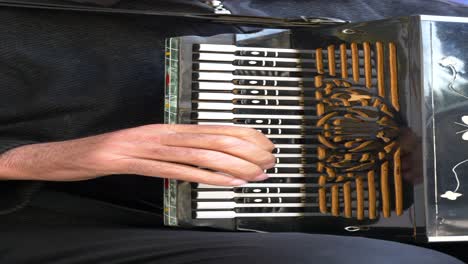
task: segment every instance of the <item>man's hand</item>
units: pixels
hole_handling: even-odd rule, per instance
[[[13,179],[59,181],[75,181],[115,174],[134,174],[158,177],[163,177],[195,182],[217,185],[240,185],[250,181],[259,181],[268,178],[262,171],[274,166],[275,159],[271,152],[274,146],[264,135],[253,129],[225,126],[174,125],[148,125],[75,140],[29,145],[10,150],[0,156],[0,179]]]

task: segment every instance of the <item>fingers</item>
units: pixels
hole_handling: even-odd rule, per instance
[[[262,148],[266,151],[270,152],[275,148],[272,142],[260,132],[254,129],[248,128],[239,127],[231,126],[223,126],[201,125],[181,125],[163,125],[166,131],[170,131],[178,133],[207,134],[222,135],[234,137],[242,139],[252,143]]]
[[[177,164],[168,162],[140,159],[129,159],[124,162],[125,169],[128,173],[146,176],[159,177],[163,176],[167,178],[175,179],[184,181],[202,183],[213,185],[228,186],[239,186],[247,183],[246,181],[228,176],[212,172],[181,164]]]
[[[170,134],[164,134],[160,136],[160,143],[167,146],[182,147],[212,150],[226,153],[258,165],[264,169],[273,167],[275,160],[274,155],[260,147],[248,141],[230,136],[205,134],[181,133],[174,133]]]
[[[149,125],[134,129],[120,135],[121,144],[113,143],[111,147],[115,149],[116,156],[124,157],[119,162],[130,163],[133,172],[126,172],[151,176],[158,176],[203,183],[228,186],[242,184],[248,181],[262,181],[269,177],[263,171],[273,167],[276,160],[271,152],[274,147],[273,143],[261,133],[253,129],[229,126],[185,125]],[[146,165],[147,167],[139,168],[134,164]]]
[[[250,181],[258,181],[265,180],[267,177],[262,170],[270,168],[266,166],[262,168],[258,165],[237,157],[224,153],[216,151],[202,149],[181,147],[176,147],[160,146],[149,152],[143,158],[148,159],[185,164],[206,168],[230,175],[236,178],[239,178]]]

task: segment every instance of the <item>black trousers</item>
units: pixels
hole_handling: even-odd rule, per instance
[[[195,263],[234,263],[238,264],[261,263],[377,263],[381,264],[392,263],[430,264],[434,263],[453,264],[462,262],[436,251],[393,242],[362,238],[325,235],[292,233],[250,233],[186,230],[163,227],[159,215],[107,205],[101,202],[72,196],[65,194],[44,192],[39,194],[27,208],[10,215],[0,217],[0,264],[37,263]]]

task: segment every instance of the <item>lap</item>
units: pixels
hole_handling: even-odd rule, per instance
[[[108,222],[93,221],[53,210],[32,206],[14,214],[0,217],[0,263],[162,263],[232,263],[241,264],[258,263],[378,263],[382,264],[391,263],[429,263],[461,263],[451,257],[435,251],[397,243],[363,238],[312,234],[288,233],[251,233],[187,230],[166,228],[160,225],[127,225]]]
[[[15,213],[0,217],[0,263],[117,263],[228,263],[244,264],[255,263],[347,263],[351,264],[358,263],[399,263],[424,264],[441,263],[448,264],[461,262],[439,252],[398,243],[365,238],[293,233],[251,233],[185,230],[162,227],[159,216],[112,206],[97,201],[59,193],[40,192],[28,207]]]

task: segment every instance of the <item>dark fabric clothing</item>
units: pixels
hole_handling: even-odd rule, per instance
[[[452,264],[464,263],[439,252],[392,242],[358,238],[292,233],[280,234],[276,233],[264,234],[207,232],[180,230],[110,227],[82,227],[58,226],[53,229],[37,227],[31,227],[14,232],[10,228],[1,234],[13,247],[0,258],[1,263],[29,263],[32,258],[38,263],[168,263],[240,264],[283,263],[293,264],[316,263],[338,264],[345,263],[351,264],[370,263],[390,264],[397,263]],[[35,249],[25,255],[21,248]],[[47,243],[43,243],[44,237],[47,237]]]
[[[240,1],[251,8],[263,10],[268,15],[288,17],[297,17],[302,15],[309,16],[335,17],[356,22],[382,19],[392,17],[405,16],[419,14],[449,16],[468,16],[468,8],[451,5],[445,2],[434,0],[393,0],[389,1],[373,0],[335,0],[331,1],[315,0],[290,0],[286,1],[274,0],[270,1],[264,0],[253,0],[249,1]],[[231,1],[227,1],[225,6],[229,6]]]
[[[0,32],[3,37],[0,49],[0,153],[19,146],[36,143],[68,140],[151,123],[163,123],[164,77],[164,41],[167,37],[183,35],[211,35],[229,32],[240,32],[236,27],[187,22],[178,19],[126,16],[109,16],[85,14],[87,19],[83,20],[81,13],[7,8],[0,8]],[[94,180],[69,183],[49,183],[48,187],[117,203],[152,210],[161,210],[162,180],[131,176],[115,175]],[[0,214],[8,213],[25,205],[39,187],[39,183],[10,181],[0,183],[0,195],[8,196],[0,201]],[[121,1],[116,7],[132,9],[150,9],[182,12],[211,13],[214,9],[200,1],[184,0],[164,0],[160,1]],[[256,14],[254,10],[243,10],[244,14]],[[110,2],[96,0],[91,2],[103,4]],[[63,1],[51,0],[50,3],[63,3]]]
[[[119,2],[121,0],[69,0],[71,1],[81,3],[89,3],[98,5],[107,6],[111,6]]]
[[[208,35],[233,31],[234,27],[221,27],[206,25],[202,27],[165,18],[164,22],[157,18],[109,16],[87,14],[85,20],[77,13],[0,8],[0,30],[2,37],[0,47],[0,152],[26,144],[67,140],[150,123],[163,123],[164,76],[164,41],[166,37],[189,34]],[[49,184],[54,188],[118,203],[139,205],[156,204],[160,207],[162,190],[161,179],[118,175],[90,181]],[[22,182],[0,183],[2,196],[12,190],[14,185],[23,188],[22,192],[30,193],[35,187]],[[15,192],[12,199],[0,199],[5,209],[15,208],[18,204],[11,204],[19,195]],[[209,8],[205,7],[205,12],[211,12]],[[163,24],[172,26],[162,28]]]
[[[322,263],[332,264],[337,263],[359,264],[368,263],[391,264],[395,263],[428,264],[462,264],[458,260],[435,251],[397,243],[363,238],[291,233],[275,233],[266,234],[234,232],[221,232],[213,230],[188,230],[164,228],[151,223],[127,226],[122,224],[116,212],[115,222],[97,221],[93,216],[83,217],[71,216],[52,209],[47,205],[36,202],[26,208],[13,214],[0,218],[0,263],[10,264],[37,263],[59,264],[78,263],[151,263],[177,264],[190,263],[262,264],[287,263],[287,264]],[[55,199],[62,201],[66,205],[70,199],[59,196]],[[83,206],[89,206],[93,201],[83,201]],[[38,193],[39,199],[42,193]]]

